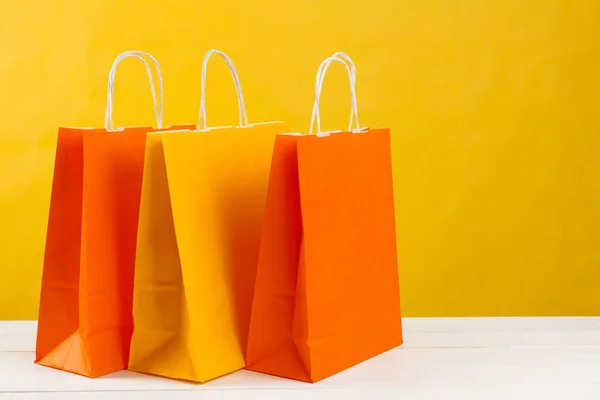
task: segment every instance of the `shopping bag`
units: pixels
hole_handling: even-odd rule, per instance
[[[316,98],[312,116],[318,127],[317,135],[282,134],[277,136],[274,147],[248,342],[247,366],[249,370],[310,382],[316,382],[402,344],[402,333],[396,247],[390,140],[390,129],[360,128],[354,90],[355,74],[353,64],[343,53],[337,53],[323,62],[317,75]],[[353,112],[356,128],[347,132],[321,132],[318,102],[325,70],[334,61],[346,65],[351,83]]]
[[[59,128],[43,271],[35,363],[91,377],[96,377],[126,368],[127,364],[132,326],[133,273],[143,164],[146,135],[153,128],[141,127],[114,130],[112,119],[114,73],[121,60],[131,57],[139,59],[145,64],[150,81],[158,128],[162,127],[162,81],[159,64],[152,56],[142,52],[124,52],[115,60],[109,74],[108,95],[104,129],[82,128]],[[160,82],[161,105],[158,109],[151,70],[143,56],[150,58],[155,64]]]
[[[245,367],[244,353],[246,343],[272,150],[276,133],[288,131],[282,122],[249,124],[239,80],[233,63],[224,53],[213,50],[207,53],[203,65],[199,131],[158,132],[148,135],[141,200],[134,288],[134,328],[129,366],[130,370],[184,380],[204,382]],[[236,127],[207,128],[205,96],[207,62],[213,53],[222,56],[230,68],[238,94],[239,121]]]

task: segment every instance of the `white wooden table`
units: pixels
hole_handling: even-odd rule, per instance
[[[0,400],[57,399],[63,400],[116,399],[134,399],[255,400],[279,400],[320,399],[347,400],[410,399],[461,400],[530,399],[534,400],[563,399],[575,400],[600,399],[600,318],[436,318],[432,319],[405,319],[405,345],[314,385],[241,371],[203,385],[198,385],[122,371],[99,379],[90,379],[34,365],[35,322],[0,322]]]

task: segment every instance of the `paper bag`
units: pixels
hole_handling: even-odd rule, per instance
[[[317,135],[283,134],[277,136],[273,153],[249,336],[247,366],[249,370],[310,382],[318,381],[402,344],[402,334],[396,248],[393,189],[389,129],[360,129],[355,97],[353,64],[347,65],[353,94],[353,116],[358,127],[351,132],[321,133],[318,103],[323,76],[332,61],[342,62],[339,54],[326,60],[318,70],[316,99],[313,114],[319,126]]]
[[[134,51],[121,54],[115,61],[110,73],[105,129],[63,128],[59,129],[44,262],[36,350],[36,363],[91,377],[96,377],[126,368],[132,329],[132,304],[136,238],[146,135],[153,128],[145,127],[115,130],[112,121],[112,89],[117,65],[123,59],[133,57],[142,60],[148,70],[155,106],[158,129],[162,123],[162,110],[157,107],[152,74],[143,56],[149,57],[156,65],[160,77],[160,69],[155,59],[148,54]]]
[[[214,50],[205,55],[199,125],[201,131],[158,132],[148,135],[141,201],[134,293],[134,329],[130,362],[130,370],[198,382],[203,382],[245,367],[244,354],[246,344],[272,151],[275,135],[288,129],[281,123],[248,124],[241,88],[233,63],[225,54]],[[228,63],[237,88],[240,119],[237,127],[207,128],[204,90],[208,58],[215,53],[221,55]]]

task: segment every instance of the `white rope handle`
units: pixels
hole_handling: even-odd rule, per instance
[[[348,73],[351,92],[351,111],[348,130],[352,132],[352,122],[355,118],[357,130],[360,130],[360,124],[358,118],[358,113],[355,90],[356,74],[356,69],[354,64],[350,57],[346,54],[341,52],[337,52],[327,59],[322,62],[317,73],[317,78],[315,86],[315,102],[313,106],[313,114],[311,120],[311,129],[310,133],[312,134],[315,118],[317,122],[317,129],[319,133],[321,132],[319,104],[323,81],[327,71],[332,62],[336,61],[342,63],[345,67]]]
[[[108,84],[108,91],[105,115],[105,129],[110,130],[114,130],[113,115],[113,101],[114,83],[117,66],[123,60],[127,58],[135,58],[140,60],[145,65],[148,76],[151,89],[158,130],[162,128],[162,124],[164,109],[164,105],[163,101],[164,97],[162,76],[160,66],[158,62],[153,56],[148,53],[140,51],[127,51],[120,54],[114,61],[109,73]],[[160,110],[157,103],[155,87],[151,69],[144,57],[149,58],[155,65],[158,77],[160,88]]]
[[[249,124],[246,110],[241,86],[237,72],[237,71],[231,59],[225,53],[215,49],[214,49],[207,52],[204,59],[202,67],[202,77],[200,106],[198,124],[198,129],[207,130],[206,105],[205,90],[206,92],[206,85],[207,65],[210,58],[213,54],[218,54],[224,59],[227,64],[235,84],[238,98],[238,107],[239,119],[238,126],[248,126]]]
[[[342,52],[336,52],[329,58],[337,58],[346,63],[350,66],[352,76],[350,82],[355,91],[356,83],[356,69],[355,65],[353,61],[346,53]],[[327,66],[320,69],[317,73],[318,78],[316,82],[315,89],[319,94],[318,98],[320,101],[320,94],[322,90],[322,85],[324,77],[328,67],[331,64],[327,64]],[[348,131],[351,131],[352,127],[352,122],[355,116],[355,112],[356,106],[354,97],[352,97],[351,102],[351,111],[348,126]],[[318,107],[318,99],[313,106],[313,110],[319,123],[320,128],[320,111]],[[314,121],[311,121],[311,127],[312,125]]]
[[[333,62],[340,62],[347,70],[351,93],[351,100],[352,109],[351,118],[348,130],[352,132],[352,119],[354,119],[356,123],[356,127],[357,131],[360,131],[360,125],[359,121],[355,89],[355,69],[354,64],[348,56],[343,53],[336,53],[322,62],[317,72],[317,77],[315,87],[315,104],[314,102],[309,134],[313,133],[315,119],[317,123],[317,133],[321,133],[320,115],[319,102],[322,88],[322,84],[329,65]],[[340,57],[341,54],[346,57]]]

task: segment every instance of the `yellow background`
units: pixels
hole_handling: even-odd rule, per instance
[[[347,51],[357,63],[359,107],[363,125],[392,127],[399,254],[403,309],[405,316],[600,314],[600,29],[600,2],[593,0],[328,0],[222,0],[218,1],[114,0],[94,1],[72,0],[0,0],[0,100],[0,319],[36,319],[57,126],[102,126],[107,74],[114,57],[123,50],[140,49],[156,55],[164,70],[167,123],[196,122],[199,101],[201,60],[205,52],[214,46],[228,53],[238,67],[251,121],[282,119],[304,132],[309,126],[315,72],[320,61],[336,50]],[[144,69],[129,59],[116,73],[116,125],[148,125],[154,120]],[[234,123],[237,119],[233,86],[223,63],[214,61],[209,72],[208,113],[209,125]],[[325,128],[342,128],[347,120],[349,100],[343,70],[337,65],[326,79],[323,106]]]

